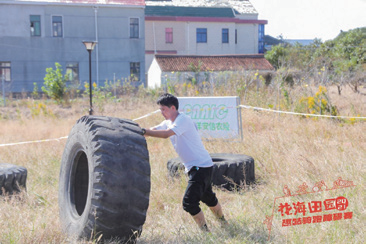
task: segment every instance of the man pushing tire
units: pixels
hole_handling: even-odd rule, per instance
[[[179,107],[178,99],[167,92],[158,98],[157,103],[160,107],[161,112],[165,120],[158,125],[149,129],[142,129],[145,136],[164,138],[169,138],[182,161],[189,178],[188,184],[183,199],[183,209],[191,215],[201,230],[209,231],[205,219],[204,214],[199,206],[200,201],[206,204],[221,223],[227,224],[223,214],[221,206],[215,194],[212,190],[212,174],[213,164],[212,159],[207,151],[204,147],[195,124],[188,116],[178,111]]]

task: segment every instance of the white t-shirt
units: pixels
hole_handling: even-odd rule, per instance
[[[204,147],[199,134],[196,126],[192,119],[185,114],[179,113],[174,122],[167,120],[152,128],[158,130],[171,129],[176,134],[172,136],[171,135],[170,139],[177,153],[181,159],[184,165],[187,172],[194,166],[203,167],[209,167],[213,166],[212,159],[207,151]]]

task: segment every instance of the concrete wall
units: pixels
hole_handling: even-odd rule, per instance
[[[184,52],[186,48],[186,35],[185,28],[186,22],[160,21],[146,21],[145,24],[146,29],[145,50],[175,50],[179,52]],[[165,28],[173,28],[173,43],[166,43],[165,36]],[[153,36],[155,32],[155,37]]]
[[[140,7],[111,7],[99,5],[97,9],[97,25],[98,37],[96,36],[95,11],[92,5],[71,5],[43,4],[30,2],[26,3],[0,3],[0,62],[11,62],[11,84],[9,84],[7,92],[13,92],[32,91],[34,81],[41,88],[46,68],[53,67],[55,62],[61,63],[65,73],[67,62],[79,62],[79,79],[81,83],[89,80],[89,57],[82,40],[98,40],[98,46],[92,53],[92,81],[97,83],[97,65],[99,86],[103,84],[106,79],[113,80],[114,74],[118,79],[130,77],[130,62],[140,62],[140,74],[141,82],[145,82],[145,48],[144,9]],[[30,15],[41,15],[41,36],[30,36]],[[62,15],[63,37],[52,37],[52,15]],[[129,17],[139,18],[140,35],[138,39],[130,39],[129,34]],[[98,53],[98,66],[96,63]]]
[[[225,22],[221,23],[211,22],[191,22],[187,23],[188,41],[188,48],[185,54],[196,55],[194,54],[201,55],[207,55],[230,54],[235,54],[235,45],[234,40],[235,34],[235,23],[231,23]],[[207,28],[207,43],[197,43],[196,36],[196,32],[197,28]],[[229,28],[229,43],[222,43],[222,28]]]
[[[238,54],[258,54],[258,24],[242,24],[238,23],[234,26],[237,30],[237,43],[235,46],[235,53]]]
[[[149,70],[148,87],[152,88],[161,87],[166,87],[168,82],[172,84],[172,85],[185,83],[190,84],[192,78],[195,78],[197,83],[200,84],[203,82],[207,82],[205,85],[209,87],[209,89],[213,88],[216,85],[222,84],[226,84],[229,80],[235,78],[234,75],[241,76],[241,77],[249,75],[253,77],[253,74],[258,70],[250,70],[228,71],[217,71],[201,72],[197,73],[189,71],[179,72],[162,72],[160,67],[156,61],[154,58]],[[261,87],[264,83],[260,79],[256,79],[252,82],[256,83],[257,87]],[[259,73],[264,74],[272,72],[271,70],[260,70]]]

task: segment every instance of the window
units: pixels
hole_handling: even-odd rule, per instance
[[[258,31],[258,52],[260,53],[264,53],[264,26],[265,25],[261,24],[257,27],[259,28]]]
[[[173,28],[165,28],[165,33],[166,43],[173,43]]]
[[[5,80],[3,81],[10,82],[11,80],[11,63],[9,62],[0,62],[0,81],[2,82],[3,78]]]
[[[63,36],[62,23],[62,16],[52,16],[52,24],[53,36],[56,37],[61,37]]]
[[[66,72],[67,80],[73,82],[77,82],[79,79],[79,67],[78,62],[68,62],[66,65]]]
[[[30,15],[30,28],[31,36],[41,36],[40,18],[40,15]]]
[[[130,38],[139,38],[139,19],[137,18],[130,18]]]
[[[235,44],[237,44],[237,29],[235,29]]]
[[[131,62],[130,65],[130,77],[132,81],[139,81],[140,79],[140,63],[138,62]]]
[[[207,43],[207,28],[197,28],[196,31],[196,35],[197,43]]]
[[[225,28],[223,29],[222,30],[222,43],[229,43],[229,29]]]

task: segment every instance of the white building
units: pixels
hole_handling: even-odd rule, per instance
[[[145,50],[146,58],[145,60],[146,70],[148,70],[155,54],[197,55],[223,55],[246,54],[254,54],[263,53],[264,49],[264,26],[268,22],[265,20],[259,20],[257,12],[249,1],[216,1],[202,0],[198,1],[178,0],[170,1],[146,1],[145,18]]]

